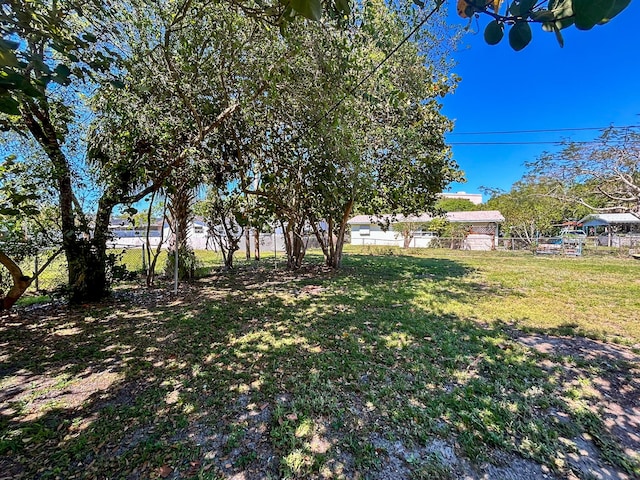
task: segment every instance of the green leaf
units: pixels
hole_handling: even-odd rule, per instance
[[[320,0],[291,0],[290,6],[298,13],[303,16],[311,20],[319,21],[322,15],[322,6]]]
[[[17,42],[6,39],[0,39],[0,49],[16,50],[19,46],[19,43]]]
[[[502,39],[504,35],[503,25],[496,20],[495,20],[487,24],[484,33],[484,38],[487,44],[491,45],[495,45],[499,43]]]
[[[425,5],[424,1],[420,0],[413,0],[413,3],[419,7],[424,9]]]
[[[347,15],[350,11],[350,4],[349,0],[336,0],[336,5],[339,10]]]
[[[70,75],[71,71],[70,70],[67,66],[63,64],[58,64],[54,70],[54,71],[57,76],[62,78],[66,78]]]
[[[66,86],[70,84],[71,82],[69,78],[67,77],[61,77],[56,75],[50,77],[50,80],[60,85]]]
[[[13,98],[7,95],[2,95],[4,96],[0,96],[0,112],[11,115],[19,115],[20,113],[19,107],[19,103]]]
[[[0,73],[0,86],[6,89],[19,88],[19,86],[23,81],[23,77],[12,71],[4,71]]]
[[[18,67],[18,61],[16,55],[9,49],[0,49],[0,66],[2,67],[6,66],[13,67]]]
[[[43,96],[43,92],[37,88],[37,87],[30,83],[29,79],[25,78],[19,83],[18,87],[24,94],[28,96],[38,98]]]
[[[41,72],[47,75],[51,74],[51,70],[48,65],[44,62],[40,55],[33,54],[32,56],[31,54],[31,61],[36,68]]]
[[[611,9],[607,14],[598,24],[601,25],[607,23],[622,11],[629,5],[631,0],[614,0],[613,5]]]
[[[118,89],[122,89],[126,86],[125,85],[122,81],[118,80],[113,80],[109,82],[113,87]]]
[[[573,0],[573,5],[574,17],[576,28],[583,30],[589,30],[597,24],[607,17],[608,12],[611,11],[614,5],[614,0]]]
[[[97,41],[97,37],[96,36],[89,32],[85,32],[82,36],[82,38],[88,42],[93,43],[94,43]]]
[[[515,51],[519,51],[526,47],[530,42],[532,38],[532,34],[531,29],[528,23],[520,21],[515,24],[509,31],[509,44]]]

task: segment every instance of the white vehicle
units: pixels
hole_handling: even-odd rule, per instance
[[[560,236],[562,237],[577,238],[586,238],[587,234],[582,230],[564,230],[560,232]]]

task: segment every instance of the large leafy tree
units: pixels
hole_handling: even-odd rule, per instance
[[[462,198],[441,198],[436,202],[435,207],[437,209],[445,212],[466,211],[471,211],[480,210],[484,208],[482,205],[477,205],[473,204],[470,200]]]
[[[493,192],[492,196],[487,203],[487,208],[498,210],[506,217],[502,228],[510,236],[521,240],[528,244],[532,244],[541,236],[549,236],[553,234],[559,224],[565,220],[579,218],[584,213],[584,209],[548,195],[550,183],[523,180],[514,184],[509,192]]]
[[[558,152],[544,154],[535,161],[528,164],[529,170],[528,178],[533,181],[544,182],[547,187],[545,192],[547,196],[555,198],[567,203],[578,204],[589,211],[610,212],[625,212],[640,213],[640,130],[636,128],[612,128],[603,131],[600,137],[590,142],[579,143],[575,142],[568,143]]]
[[[455,85],[455,80],[448,75],[448,66],[446,62],[447,46],[451,40],[435,16],[428,28],[423,29],[414,41],[405,44],[388,61],[378,76],[353,98],[351,106],[358,121],[350,121],[347,115],[345,123],[350,126],[348,144],[353,145],[351,151],[344,151],[338,138],[330,152],[344,152],[342,157],[355,159],[348,168],[338,162],[324,187],[333,195],[322,196],[318,211],[328,222],[328,244],[325,253],[328,264],[335,267],[340,265],[346,222],[356,206],[361,212],[370,214],[389,213],[415,214],[432,208],[438,195],[449,182],[461,178],[456,165],[452,160],[443,138],[451,123],[441,114],[437,98],[449,92]],[[355,60],[356,64],[367,63],[362,59],[380,58],[405,36],[413,20],[406,10],[396,9],[376,0],[364,3],[357,22],[360,27],[359,50],[365,55]],[[427,49],[429,44],[438,44],[443,48],[438,51]]]
[[[98,1],[82,4],[71,1],[44,1],[24,2],[3,2],[2,11],[0,54],[2,61],[0,79],[0,123],[4,130],[33,138],[49,162],[48,175],[44,180],[46,186],[53,186],[56,191],[62,243],[69,267],[69,283],[74,289],[75,300],[94,290],[101,296],[103,289],[92,290],[81,287],[95,270],[90,242],[81,236],[82,226],[87,227],[86,217],[79,211],[80,203],[74,189],[74,182],[77,171],[74,164],[73,136],[77,132],[71,127],[76,119],[79,95],[83,84],[101,75],[105,81],[114,81],[110,71],[115,55],[97,40],[109,30],[102,21],[106,15]]]
[[[361,210],[372,213],[383,211],[409,213],[423,210],[432,205],[438,192],[458,174],[442,138],[449,124],[440,113],[436,97],[452,88],[454,81],[447,74],[447,66],[440,54],[421,48],[429,42],[444,43],[447,39],[437,27],[421,32],[422,43],[410,42],[397,51],[385,64],[373,82],[358,84],[407,34],[410,13],[373,0],[361,4],[352,14],[350,30],[308,27],[296,31],[290,28],[288,42],[308,53],[293,57],[278,80],[278,93],[266,107],[273,122],[249,122],[252,127],[262,128],[265,133],[251,136],[265,139],[257,149],[244,142],[240,147],[247,152],[247,167],[252,176],[242,183],[247,191],[263,199],[282,223],[288,250],[288,263],[293,268],[299,267],[304,255],[304,238],[311,230],[320,242],[329,266],[339,267],[348,219],[357,203]]]
[[[3,64],[1,102],[3,128],[34,137],[49,160],[51,176],[43,180],[54,187],[57,195],[62,243],[67,259],[72,301],[81,301],[100,298],[109,288],[107,242],[109,218],[114,206],[123,203],[132,203],[157,190],[176,169],[193,160],[206,145],[207,137],[238,108],[248,82],[255,98],[263,88],[245,79],[261,78],[262,69],[237,72],[232,80],[227,74],[247,57],[238,54],[261,45],[256,32],[265,30],[261,24],[248,20],[229,4],[217,5],[188,1],[156,3],[133,1],[105,14],[96,6],[91,24],[85,18],[86,11],[76,4],[60,2],[17,2],[3,9],[3,32],[16,41],[3,41]],[[78,98],[85,97],[98,85],[98,94],[92,96],[93,122],[88,156],[99,191],[95,207],[95,220],[91,226],[79,200],[78,170],[82,170],[82,144],[75,153],[70,147],[74,123],[82,106]]]

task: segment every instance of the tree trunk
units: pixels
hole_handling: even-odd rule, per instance
[[[301,222],[295,222],[289,221],[284,229],[284,235],[287,258],[287,269],[296,270],[301,267],[306,251],[304,243],[301,235],[303,227]]]
[[[109,268],[108,264],[107,243],[109,236],[109,224],[112,211],[115,203],[104,196],[99,202],[96,214],[95,225],[92,239],[76,239],[64,248],[67,259],[69,271],[70,301],[76,303],[99,300],[109,294],[110,284],[107,274]]]
[[[4,297],[0,299],[0,310],[9,310],[24,293],[31,284],[33,280],[31,277],[25,276],[17,264],[10,258],[1,251],[0,252],[0,263],[9,270],[14,284]]]
[[[410,230],[408,229],[402,232],[403,238],[403,248],[406,249],[410,247],[411,241],[413,237]]]
[[[22,116],[26,126],[44,150],[52,164],[57,188],[60,213],[62,240],[62,245],[68,265],[68,284],[70,291],[70,301],[75,303],[102,298],[105,294],[107,289],[106,274],[106,256],[105,247],[101,248],[99,239],[94,249],[91,239],[81,238],[75,224],[75,216],[73,210],[73,191],[70,166],[64,153],[58,141],[58,133],[49,116],[48,103],[42,101],[37,104],[32,102],[28,102]],[[105,236],[103,245],[107,245]],[[112,205],[107,214],[110,215]],[[108,216],[106,232],[108,232]]]
[[[246,226],[244,231],[245,237],[245,256],[247,261],[251,261],[251,255],[250,234],[250,227]]]
[[[19,267],[14,261],[0,250],[0,264],[4,265],[10,273],[14,284],[5,297],[0,298],[0,310],[9,310],[24,293],[31,284],[53,261],[62,251],[62,247],[57,251],[34,273],[33,277],[29,277],[24,275]]]
[[[187,183],[181,185],[169,195],[169,204],[168,208],[172,217],[172,225],[175,231],[177,225],[177,232],[174,231],[174,247],[178,252],[178,275],[181,280],[189,279],[195,277],[195,255],[188,241],[189,237],[189,226],[193,218],[193,214],[191,209],[194,197],[194,189]],[[166,270],[172,272],[175,267],[175,249],[174,256],[169,256]]]
[[[260,229],[256,227],[255,229],[254,227],[254,260],[259,262],[260,258]]]
[[[347,227],[348,220],[353,208],[354,201],[352,198],[345,206],[337,231],[335,229],[333,219],[328,219],[328,231],[326,241],[317,227],[317,222],[312,222],[315,234],[322,248],[325,258],[325,265],[335,269],[340,268],[342,259],[343,250]]]

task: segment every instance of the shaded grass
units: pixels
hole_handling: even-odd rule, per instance
[[[566,359],[543,356],[513,340],[505,323],[555,331],[571,321],[576,330],[635,343],[638,338],[624,309],[634,307],[636,299],[625,299],[620,308],[610,303],[608,321],[595,327],[586,305],[598,310],[606,295],[621,300],[635,291],[637,272],[614,259],[589,264],[578,259],[539,259],[534,257],[428,250],[414,256],[349,254],[340,273],[315,268],[293,275],[270,267],[254,267],[184,285],[179,299],[158,291],[136,291],[105,304],[71,311],[58,307],[46,317],[14,316],[1,323],[0,462],[5,460],[5,470],[29,478],[117,476],[157,477],[168,471],[189,478],[224,478],[243,470],[248,478],[351,477],[371,474],[395,460],[416,478],[456,478],[451,468],[430,449],[435,439],[455,445],[457,453],[475,463],[491,460],[494,449],[532,459],[560,473],[570,471],[565,458],[576,449],[574,439],[583,433],[598,439],[603,460],[628,474],[638,474],[638,460],[629,455],[592,410],[599,397],[591,380],[601,374],[598,363],[583,362],[573,378],[566,374]],[[578,305],[572,311],[566,308],[569,297]],[[397,442],[407,454],[398,460]],[[609,285],[593,292],[593,285]]]

